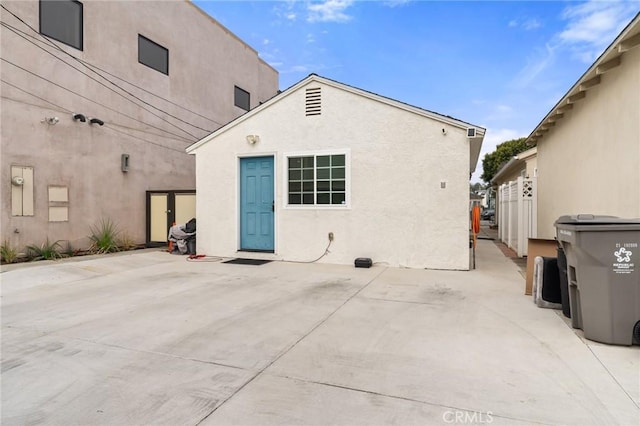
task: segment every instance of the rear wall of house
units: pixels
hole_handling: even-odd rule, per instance
[[[640,217],[640,49],[636,48],[624,54],[621,65],[602,75],[601,83],[588,91],[585,98],[576,102],[573,109],[566,112],[564,117],[538,143],[538,237],[551,239],[556,235],[554,223],[560,215],[586,213],[610,215],[633,218]]]
[[[87,247],[90,228],[104,218],[113,221],[137,243],[145,242],[145,190],[195,189],[195,160],[183,149],[246,111],[234,105],[234,85],[250,93],[251,108],[275,95],[278,89],[278,73],[260,59],[255,51],[188,1],[117,1],[83,2],[83,50],[53,40],[61,49],[52,48],[39,33],[39,1],[7,2],[6,7],[36,30],[30,28],[2,9],[1,20],[16,29],[1,29],[2,57],[12,63],[2,62],[2,161],[1,165],[2,239],[19,248],[45,241],[68,240],[74,248]],[[168,49],[168,75],[138,62],[138,38],[139,34]],[[32,193],[24,195],[32,200],[33,212],[24,215],[17,207],[11,178],[17,167],[33,171]],[[72,120],[72,112],[104,120],[104,127]],[[121,154],[129,154],[129,171],[121,171]],[[98,72],[122,88],[118,88],[91,70],[95,66]],[[58,117],[58,124],[48,124],[44,118]],[[65,207],[69,218],[63,221]]]
[[[333,231],[335,239],[322,262],[352,264],[356,257],[369,257],[383,265],[444,269],[469,269],[469,190],[469,148],[465,129],[455,128],[422,116],[329,86],[312,82],[306,87],[322,87],[322,115],[305,117],[305,88],[290,94],[249,119],[235,126],[197,150],[198,214],[198,252],[224,256],[238,256],[239,234],[238,166],[240,157],[270,155],[275,157],[275,258],[293,261],[310,261],[322,255],[328,243],[328,233]],[[289,206],[287,200],[287,155],[340,152],[344,150],[348,153],[350,200],[346,207],[338,206],[331,208]],[[244,139],[249,134],[258,134],[261,140],[253,146]]]

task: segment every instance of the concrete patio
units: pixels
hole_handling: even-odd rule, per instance
[[[398,269],[377,265],[368,270],[336,265],[274,262],[259,266],[232,265],[214,261],[187,262],[185,258],[156,250],[4,267],[2,275],[2,424],[117,425],[254,425],[277,424],[315,425],[536,424],[640,424],[640,347],[616,347],[588,341],[570,327],[560,312],[537,308],[524,293],[524,280],[516,264],[504,256],[492,241],[479,240],[476,270],[468,272]]]

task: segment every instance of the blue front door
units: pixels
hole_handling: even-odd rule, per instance
[[[248,250],[274,252],[274,157],[254,157],[240,159],[240,213],[241,217],[240,224],[240,250]]]

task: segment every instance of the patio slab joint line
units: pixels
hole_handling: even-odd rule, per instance
[[[585,341],[585,344],[594,357],[601,365],[607,373],[618,386],[623,391],[636,407],[640,409],[640,406],[628,392],[625,388],[611,372],[598,356],[593,350],[591,346]]]
[[[478,412],[477,410],[460,407],[441,404],[433,402],[425,401],[407,397],[386,394],[378,392],[331,383],[321,382],[294,377],[283,375],[271,374],[272,376],[290,380],[295,380],[311,384],[330,387],[377,396],[404,401],[422,404],[440,408],[446,408],[452,410],[466,411],[472,413]],[[513,420],[521,422],[533,422],[533,420],[529,419],[520,418],[501,415],[491,412],[492,417],[495,417],[507,420]],[[543,423],[535,422],[537,424],[547,424]]]
[[[363,286],[359,289],[322,320],[301,337],[289,347],[277,356],[268,364],[262,369],[217,406],[213,408],[211,412],[198,421],[195,426],[199,425],[203,422],[222,406],[263,373],[281,358],[293,349],[302,341],[327,321],[337,312],[344,307],[347,303],[353,299],[383,274],[388,269],[386,266],[381,272],[376,275]]]

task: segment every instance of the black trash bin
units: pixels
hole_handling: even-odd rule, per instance
[[[562,247],[558,247],[557,252],[557,264],[559,272],[560,286],[560,290],[562,307],[562,311],[565,317],[571,318],[571,313],[570,309],[569,296],[568,282],[567,271],[567,263],[566,256]]]
[[[610,216],[579,215],[560,217],[555,223],[558,239],[566,255],[570,310],[572,327],[583,329],[585,338],[604,343],[627,345],[640,342],[640,276],[640,219],[626,219]]]

